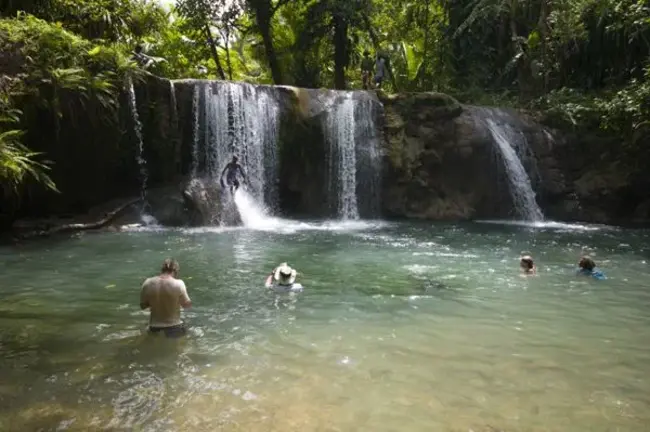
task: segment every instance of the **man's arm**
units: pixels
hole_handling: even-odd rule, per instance
[[[147,297],[147,291],[146,287],[147,285],[147,281],[145,281],[142,286],[141,289],[140,300],[140,304],[141,310],[144,310],[150,307]]]
[[[182,280],[178,280],[181,286],[180,305],[185,309],[191,308],[192,304],[192,303],[190,298],[187,292],[187,288]]]
[[[228,163],[224,168],[220,176],[220,183],[223,188],[224,186],[224,184],[223,179],[224,175],[228,169],[228,165],[229,167]]]

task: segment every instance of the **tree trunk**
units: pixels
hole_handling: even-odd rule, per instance
[[[335,11],[334,15],[334,83],[336,89],[342,90],[346,89],[345,69],[347,64],[347,23],[340,13]]]
[[[226,80],[225,74],[220,61],[216,44],[211,31],[208,24],[206,24],[204,30],[206,34],[206,37],[210,46],[211,52],[216,65],[219,76],[222,80]]]
[[[257,26],[264,43],[265,52],[274,83],[277,85],[283,84],[283,79],[281,70],[274,47],[271,32],[271,21],[272,13],[270,0],[249,0],[249,3],[253,8]]]
[[[518,0],[510,0],[510,10],[509,23],[511,34],[511,42],[515,58],[515,67],[517,71],[517,78],[520,94],[520,98],[526,99],[528,92],[528,82],[526,74],[526,64],[525,53],[519,39],[516,20],[518,5]]]
[[[137,203],[141,202],[142,198],[137,198],[126,202],[104,216],[105,217],[97,221],[89,223],[74,223],[59,225],[42,229],[36,229],[19,236],[24,239],[40,236],[47,236],[60,233],[88,230],[99,229],[107,226],[126,210]]]
[[[550,12],[549,9],[549,0],[541,0],[538,24],[538,32],[540,36],[541,49],[542,53],[541,57],[541,65],[543,81],[543,91],[545,95],[548,91],[548,83],[549,75],[548,70],[547,47],[547,40],[548,34],[547,19]]]
[[[424,34],[423,51],[422,68],[422,72],[416,82],[419,82],[419,91],[425,91],[428,89],[425,89],[428,69],[427,67],[428,63],[427,55],[429,42],[429,35],[430,31],[429,24],[430,6],[430,2],[427,0],[425,3],[426,12],[423,20],[424,24]],[[418,75],[416,72],[416,77]],[[441,61],[440,59],[437,61]],[[418,73],[420,72],[418,69]]]
[[[230,52],[229,39],[230,34],[229,30],[226,30],[225,39],[224,37],[225,43],[226,57],[226,61],[228,72],[229,80],[233,80],[232,73],[232,65]]]

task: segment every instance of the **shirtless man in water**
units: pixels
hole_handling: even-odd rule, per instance
[[[180,337],[186,333],[186,328],[180,317],[180,307],[186,309],[191,307],[191,300],[188,295],[186,287],[183,281],[177,278],[179,270],[179,265],[174,259],[166,259],[163,263],[160,275],[149,278],[142,285],[140,301],[140,306],[142,310],[150,308],[149,332],[154,333],[162,332],[168,337]]]
[[[246,175],[242,167],[238,162],[238,158],[234,155],[232,159],[226,166],[222,172],[220,179],[221,187],[225,189],[225,185],[223,179],[224,174],[226,174],[226,181],[231,189],[231,193],[233,193],[239,188],[240,184],[238,178],[238,174],[241,174],[242,180],[246,183]]]

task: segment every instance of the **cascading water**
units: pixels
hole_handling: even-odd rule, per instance
[[[201,169],[210,180],[218,183],[223,169],[233,155],[238,156],[239,162],[247,176],[246,192],[258,205],[238,208],[242,221],[253,220],[240,214],[243,210],[268,208],[272,210],[276,208],[278,200],[277,185],[277,153],[279,110],[275,89],[268,87],[257,87],[244,83],[220,82],[198,82],[195,87],[194,100],[195,129],[192,168],[192,175],[196,176]],[[227,213],[233,202],[229,193],[223,193],[222,198],[222,209]],[[225,223],[235,223],[231,214],[221,218]],[[205,154],[205,165],[202,170],[199,158],[201,154]],[[203,132],[202,153],[199,148],[201,131]]]
[[[170,119],[173,126],[176,127],[178,126],[178,119],[177,104],[176,91],[175,86],[173,81],[169,81],[170,83],[170,93],[171,113],[171,117]]]
[[[199,96],[200,88],[196,86],[193,93],[192,107],[193,123],[193,135],[192,156],[191,175],[193,179],[197,176],[199,159],[199,134],[200,130],[199,111]]]
[[[129,95],[128,100],[134,126],[134,130],[137,143],[137,152],[136,157],[138,165],[139,165],[141,186],[140,191],[142,202],[142,208],[144,213],[148,177],[148,173],[144,156],[144,147],[142,129],[142,124],[139,118],[137,107],[135,90],[132,82],[129,78],[128,85],[128,89]]]
[[[536,202],[535,195],[530,178],[525,168],[512,143],[517,142],[517,133],[507,122],[503,121],[499,122],[497,116],[487,111],[483,111],[485,124],[492,137],[501,157],[503,161],[508,181],[510,192],[515,210],[522,219],[536,222],[544,219],[542,211]]]
[[[379,102],[369,97],[363,97],[356,105],[356,132],[355,136],[357,143],[356,147],[357,169],[357,198],[360,216],[365,218],[378,217],[380,213],[382,164],[381,155],[381,129],[378,123],[382,107]]]
[[[379,103],[361,92],[345,94],[328,112],[324,126],[329,146],[329,190],[330,202],[338,217],[344,219],[357,219],[361,216],[372,217],[379,215],[381,168],[380,142],[377,121]]]
[[[327,131],[330,144],[330,191],[336,193],[337,201],[337,215],[343,219],[359,219],[356,190],[356,171],[355,106],[354,102],[349,94],[342,101],[334,106],[332,111],[327,114]]]
[[[280,109],[278,104],[274,98],[268,92],[258,92],[258,103],[262,116],[266,123],[262,131],[261,138],[264,150],[263,155],[265,179],[264,197],[264,201],[269,209],[274,213],[278,211],[279,200],[278,181],[278,162],[277,145],[279,138]]]

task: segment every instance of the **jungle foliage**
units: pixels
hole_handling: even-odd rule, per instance
[[[495,102],[544,111],[571,127],[599,128],[620,135],[628,146],[634,146],[650,127],[650,7],[645,0],[179,0],[171,4],[143,0],[0,0],[0,88],[3,117],[20,121],[18,110],[29,104],[47,105],[53,116],[65,116],[76,102],[113,107],[126,81],[148,72],[169,78],[212,78],[313,87],[360,88],[360,69],[363,50],[386,55],[390,73],[383,89],[396,92],[437,91],[450,93],[464,102]],[[29,174],[48,182],[37,156],[21,146],[15,120],[0,122],[0,162],[15,161],[0,170],[1,181],[12,186]],[[131,59],[135,44],[140,44],[149,59],[145,72]]]

